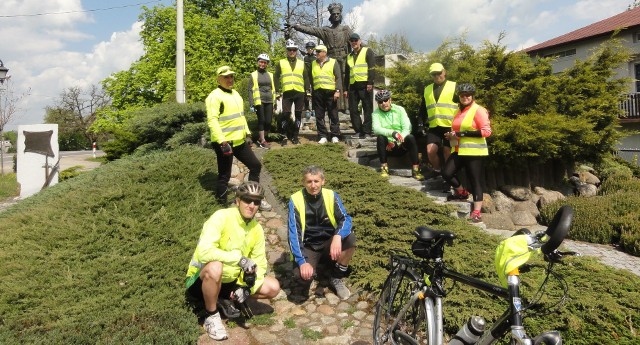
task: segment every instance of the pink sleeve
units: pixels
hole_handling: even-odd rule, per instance
[[[488,111],[484,107],[480,107],[476,112],[474,119],[474,126],[476,129],[480,129],[482,137],[488,137],[492,134],[489,117]]]

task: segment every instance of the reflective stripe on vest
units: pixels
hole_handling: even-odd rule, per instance
[[[484,137],[469,137],[465,136],[460,138],[457,150],[458,154],[462,156],[488,156],[488,146]],[[460,132],[478,130],[472,127],[475,115],[479,107],[479,105],[475,103],[462,114],[464,117],[461,123]]]
[[[292,70],[288,59],[281,59],[280,62],[281,71],[280,80],[282,88],[282,92],[293,90],[301,92],[304,92],[304,61],[296,58],[295,68],[296,69]]]
[[[304,200],[304,196],[302,190],[300,190],[292,195],[292,200],[295,207],[298,210],[300,218],[302,235],[302,239],[304,239],[304,234],[306,222],[306,204]],[[326,208],[329,219],[334,228],[337,226],[334,211],[335,199],[335,195],[333,191],[322,187],[321,191],[325,208]]]
[[[260,105],[262,104],[261,100],[259,87],[258,82],[258,73],[259,72],[255,71],[251,73],[251,74],[253,81],[253,86],[252,90],[253,102],[255,106]],[[271,88],[273,97],[273,101],[275,104],[275,95],[274,91],[275,89],[273,75],[271,72],[267,72],[270,78],[271,82]]]
[[[456,83],[451,81],[445,81],[445,84],[437,102],[436,102],[433,91],[434,84],[431,84],[425,87],[424,94],[425,103],[428,117],[429,127],[434,127],[438,126],[445,127],[450,127],[454,117],[458,110],[458,105],[452,100],[455,93]]]
[[[354,63],[354,54],[349,54],[347,58],[347,63],[350,68],[350,84],[362,81],[367,81],[368,77],[368,66],[366,62],[366,57],[367,47],[362,47]]]
[[[216,97],[220,99],[224,106],[223,112],[219,116],[218,121],[221,130],[225,135],[225,140],[230,141],[240,140],[245,138],[245,129],[246,121],[244,117],[243,104],[242,98],[237,93],[235,90],[231,93],[225,92],[218,88],[212,92],[217,92]]]
[[[319,64],[315,59],[312,63],[313,89],[315,90],[320,89],[336,90],[335,77],[333,72],[336,59],[330,59],[324,63],[322,67]]]

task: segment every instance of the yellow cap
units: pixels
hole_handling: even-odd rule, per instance
[[[430,65],[429,73],[437,72],[441,72],[444,70],[444,66],[440,63],[434,63]]]
[[[318,51],[322,51],[327,52],[327,49],[325,45],[319,45],[315,47],[315,50]]]
[[[224,76],[231,75],[235,74],[235,72],[231,70],[232,69],[228,66],[222,66],[218,68],[216,72],[217,74],[217,76]]]

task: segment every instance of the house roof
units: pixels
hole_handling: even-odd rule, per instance
[[[618,29],[630,28],[634,26],[640,26],[640,6],[626,11],[619,14],[589,25],[584,27],[525,49],[525,52],[530,53],[547,48],[548,48],[601,35],[611,33]]]

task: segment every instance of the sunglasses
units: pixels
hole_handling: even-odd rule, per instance
[[[474,94],[466,93],[462,93],[458,95],[460,96],[458,97],[472,97],[473,95]]]
[[[438,72],[434,72],[430,73],[432,77],[438,76],[442,74],[442,71]]]
[[[357,42],[360,40],[358,39],[351,39],[348,41],[353,42]]]
[[[297,49],[293,48],[287,48],[287,51],[297,51]]]
[[[254,204],[252,205],[259,206],[261,203],[261,201],[259,200],[252,199],[244,197],[241,197],[240,200],[245,203],[249,205],[250,204]]]
[[[387,99],[385,100],[381,100],[377,101],[378,104],[382,104],[389,101],[391,99]]]

